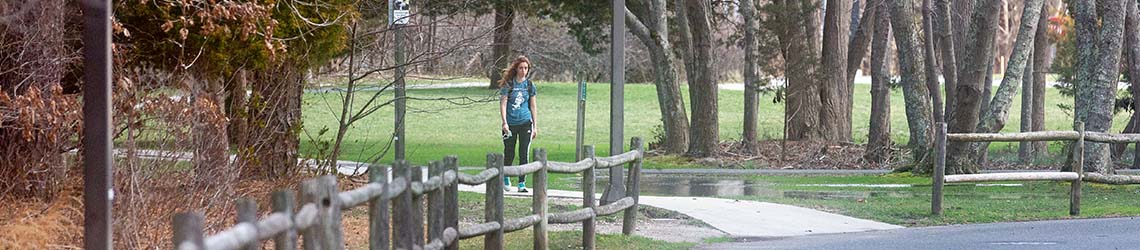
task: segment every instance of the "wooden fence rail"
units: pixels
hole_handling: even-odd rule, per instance
[[[353,190],[338,192],[335,176],[323,176],[301,182],[301,206],[295,210],[294,192],[285,190],[272,193],[272,212],[257,221],[257,205],[252,199],[242,198],[237,201],[237,224],[208,237],[203,234],[203,215],[199,213],[178,213],[173,218],[173,241],[175,248],[182,250],[209,249],[259,249],[262,241],[273,240],[275,249],[296,249],[299,232],[305,249],[345,249],[340,211],[367,204],[369,208],[369,249],[458,249],[458,240],[484,235],[484,249],[503,249],[503,234],[528,228],[534,229],[534,249],[548,249],[547,224],[552,223],[583,223],[583,248],[594,249],[595,217],[623,212],[623,234],[630,235],[635,230],[638,201],[638,186],[644,153],[642,139],[634,137],[631,143],[631,151],[609,157],[595,157],[592,145],[584,147],[586,158],[574,163],[550,162],[544,149],[535,150],[535,162],[517,166],[504,166],[502,154],[488,154],[486,170],[474,175],[459,173],[455,156],[429,163],[426,181],[422,176],[422,169],[399,160],[393,164],[391,178],[386,167],[374,167],[369,172],[370,182]],[[548,214],[547,184],[549,172],[564,173],[583,173],[583,208],[575,211]],[[503,196],[503,177],[534,174],[532,214],[518,218],[504,219]],[[598,206],[594,197],[594,172],[598,169],[623,166],[629,166],[628,196],[611,203]],[[460,228],[458,224],[458,184],[486,186],[484,223]]]
[[[1140,184],[1140,177],[1136,176],[1114,175],[1108,175],[1096,173],[1083,173],[1084,141],[1107,143],[1133,143],[1140,142],[1140,134],[1116,134],[1085,131],[1083,123],[1077,123],[1074,131],[1049,131],[1010,133],[975,133],[947,134],[945,123],[938,123],[936,139],[936,158],[932,183],[931,213],[935,215],[942,215],[943,187],[945,183],[1001,181],[1071,181],[1070,196],[1070,215],[1076,216],[1080,215],[1080,206],[1082,183],[1086,181],[1109,184]],[[1010,173],[968,174],[945,175],[946,140],[964,142],[994,142],[1047,141],[1070,140],[1076,142],[1073,152],[1074,161],[1077,165],[1072,169],[1076,172],[1032,172]]]

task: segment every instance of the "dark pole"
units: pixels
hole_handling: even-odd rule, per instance
[[[623,153],[624,105],[624,49],[626,28],[625,23],[625,0],[613,0],[612,5],[611,48],[611,106],[610,143],[609,152],[611,156]],[[609,185],[602,197],[602,203],[607,204],[624,197],[625,195],[622,167],[613,167],[609,169],[610,176]]]
[[[395,122],[395,130],[394,137],[395,151],[394,160],[405,160],[405,145],[406,141],[405,134],[406,95],[405,88],[405,65],[406,63],[402,25],[397,23],[393,17],[392,4],[393,1],[389,0],[390,18],[390,26],[394,29],[395,59],[397,66],[395,77]]]
[[[112,173],[111,149],[112,145],[110,129],[111,125],[111,46],[110,19],[111,5],[109,0],[83,0],[84,22],[83,45],[84,61],[84,70],[83,117],[84,135],[82,140],[84,169],[84,249],[112,249],[112,206],[113,190],[111,185]]]

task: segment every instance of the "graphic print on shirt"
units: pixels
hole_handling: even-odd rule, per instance
[[[523,91],[514,91],[515,93],[515,98],[514,96],[511,106],[512,104],[512,109],[516,110],[519,109],[524,100],[524,95]]]

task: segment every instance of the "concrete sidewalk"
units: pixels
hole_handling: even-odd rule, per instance
[[[697,197],[680,197],[640,196],[640,204],[679,212],[700,220],[734,237],[780,237],[816,234],[856,232],[903,228],[895,225],[855,218],[794,206],[763,202]],[[581,199],[582,195],[581,191],[548,190],[548,197],[571,198]],[[484,185],[473,186],[459,185],[460,191],[484,193],[486,189]],[[528,193],[506,192],[505,196],[526,197],[533,195],[533,191]],[[601,197],[600,193],[594,197]]]

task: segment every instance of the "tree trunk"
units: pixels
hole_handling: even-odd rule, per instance
[[[228,129],[228,136],[230,144],[234,146],[243,145],[247,145],[249,126],[248,125],[248,113],[246,109],[248,105],[247,94],[249,83],[249,76],[247,71],[243,69],[238,69],[236,78],[232,83],[227,85],[226,96],[226,114],[229,120]]]
[[[871,56],[872,92],[871,114],[867,148],[864,157],[868,162],[877,163],[883,163],[888,161],[890,156],[890,148],[893,143],[890,136],[890,82],[889,61],[890,15],[888,4],[877,4],[876,9],[869,9],[867,13],[877,12],[875,19]],[[871,22],[869,19],[863,22]]]
[[[932,6],[934,0],[923,0],[923,5],[922,9],[923,17],[922,19],[924,40],[923,47],[925,57],[926,85],[931,96],[932,112],[935,122],[945,122],[943,111],[941,93],[939,86],[937,58],[935,55],[935,42],[933,23],[934,16]]]
[[[853,94],[854,81],[857,72],[861,65],[869,46],[872,42],[873,32],[875,32],[877,19],[876,16],[878,12],[878,6],[883,5],[883,0],[869,0],[864,5],[863,14],[858,22],[858,26],[852,26],[856,29],[850,43],[848,52],[846,73],[848,92]],[[849,104],[853,104],[853,99],[848,99]]]
[[[224,88],[219,80],[195,79],[191,78],[187,79],[193,94],[192,104],[193,114],[192,133],[194,153],[193,159],[195,179],[198,183],[213,186],[217,184],[228,184],[236,180],[236,171],[230,171],[228,154],[227,123],[220,98]]]
[[[1033,72],[1034,68],[1033,51],[1026,62],[1025,69],[1023,74],[1024,78],[1022,81],[1020,107],[1020,118],[1019,123],[1021,132],[1032,132],[1032,117],[1033,109],[1032,105],[1034,84],[1036,75]],[[1028,164],[1032,162],[1033,148],[1033,142],[1025,141],[1019,143],[1018,154],[1019,162],[1023,164]],[[1018,32],[1027,32],[1023,30]]]
[[[1140,3],[1133,2],[1129,2],[1127,11],[1126,22],[1125,41],[1128,58],[1129,76],[1131,93],[1133,100],[1133,106],[1134,118],[1139,111],[1140,113]],[[1140,168],[1140,144],[1137,144],[1133,158],[1132,169]],[[1140,127],[1140,119],[1136,119],[1131,125],[1135,127]]]
[[[920,20],[914,13],[915,2],[911,0],[895,1],[892,7],[890,20],[897,46],[905,104],[908,126],[910,133],[909,147],[912,151],[912,160],[918,173],[929,173],[932,166],[930,157],[926,157],[932,152],[932,118],[929,93],[925,85],[925,77],[923,68],[924,62],[916,21]]]
[[[944,79],[945,105],[943,116],[943,121],[950,123],[953,119],[954,109],[956,102],[957,71],[956,42],[951,36],[957,29],[951,25],[950,10],[950,0],[936,0],[934,17],[934,28],[937,42],[941,57],[942,70],[941,72]]]
[[[954,120],[949,125],[949,133],[973,133],[979,121],[978,111],[982,103],[981,95],[986,76],[991,75],[988,69],[993,57],[993,47],[997,24],[996,19],[1001,0],[979,0],[979,4],[973,14],[973,20],[970,26],[968,44],[965,49],[966,55],[959,68],[956,98],[958,104],[955,108]],[[978,172],[975,159],[968,156],[970,149],[970,143],[962,142],[949,142],[947,148],[947,174],[969,174]]]
[[[510,59],[510,49],[515,11],[510,4],[494,4],[495,25],[493,29],[492,60],[491,65],[487,66],[487,73],[490,80],[489,89],[499,89],[498,82],[501,78],[501,69],[507,67]]]
[[[744,51],[744,79],[745,89],[744,93],[743,142],[750,151],[757,143],[758,96],[760,83],[757,71],[757,49],[756,34],[759,29],[755,5],[752,0],[740,0],[740,13],[744,21],[744,29],[745,29],[742,48]]]
[[[822,107],[820,114],[820,120],[825,122],[821,123],[821,138],[828,141],[850,141],[851,135],[851,121],[847,120],[849,111],[846,103],[848,99],[846,74],[847,52],[847,46],[849,42],[850,0],[828,0],[825,13],[822,58],[822,67],[823,79],[820,91],[820,96]]]
[[[687,155],[694,157],[707,157],[713,155],[719,147],[719,136],[717,98],[717,86],[712,73],[711,56],[712,40],[709,19],[709,13],[711,6],[708,0],[686,0],[687,17],[692,36],[691,44],[693,49],[692,64],[695,68],[689,72],[697,75],[690,75],[689,82],[689,89],[691,101],[691,110],[693,114],[690,124],[690,136],[691,140]]]
[[[634,13],[627,8],[626,22],[631,32],[641,40],[649,50],[653,66],[658,103],[661,114],[666,136],[663,147],[668,154],[679,154],[684,153],[688,146],[689,140],[688,136],[689,130],[688,120],[678,81],[678,72],[674,64],[676,60],[672,53],[668,38],[666,13],[664,0],[652,0],[650,8]]]
[[[961,68],[964,67],[963,63],[967,55],[967,47],[971,41],[969,35],[973,34],[971,29],[975,20],[972,17],[975,10],[975,6],[980,3],[988,3],[989,0],[952,0],[951,16],[953,21],[949,24],[956,25],[953,29],[957,32],[953,33],[953,41],[955,56],[959,63],[955,69],[960,83],[962,75]],[[996,17],[990,17],[991,19],[996,21]],[[993,32],[996,32],[996,24]],[[955,100],[956,105],[959,102]],[[996,16],[996,12],[993,14]]]
[[[1050,70],[1054,55],[1050,52],[1053,42],[1048,37],[1048,19],[1050,15],[1047,11],[1055,7],[1054,0],[1047,0],[1043,9],[1041,17],[1039,18],[1034,45],[1034,71],[1033,96],[1032,107],[1033,111],[1032,118],[1032,131],[1044,131],[1044,102],[1046,93],[1047,85],[1046,73]],[[1033,142],[1034,148],[1033,152],[1036,157],[1043,157],[1048,155],[1048,142]]]
[[[1036,19],[1039,18],[1043,0],[1026,0],[1024,9],[1016,42],[1002,81],[997,92],[986,113],[984,113],[976,129],[977,133],[994,133],[999,131],[1003,128],[1008,117],[1013,97],[1017,91],[1016,85],[1023,82],[1021,78],[1026,70],[1026,64],[1032,52],[1035,37],[1035,33],[1031,32],[1036,30]],[[989,143],[984,142],[975,144],[974,154],[980,157],[988,148]]]
[[[779,38],[781,46],[784,50],[786,87],[785,112],[785,138],[789,140],[802,140],[819,139],[820,122],[818,113],[822,105],[819,94],[817,78],[817,71],[819,55],[821,48],[819,32],[815,32],[820,25],[819,8],[802,9],[803,6],[818,6],[818,0],[786,0],[783,7],[786,11],[781,11],[782,19],[790,20],[791,24],[785,27]]]
[[[264,177],[279,177],[293,174],[296,170],[298,156],[299,132],[301,117],[301,100],[304,75],[291,63],[280,63],[275,68],[256,73],[256,80],[252,82],[252,94],[248,109],[250,113],[250,124],[258,124],[250,127],[250,145],[239,148],[239,154],[250,171],[249,174]]]
[[[1098,6],[1090,2],[1076,2],[1074,15],[1077,29],[1078,70],[1077,75],[1078,82],[1074,105],[1074,123],[1084,122],[1087,131],[1106,132],[1111,126],[1116,87],[1119,74],[1119,62],[1122,46],[1126,3],[1132,0],[1103,0],[1099,9],[1103,11],[1099,21],[1101,28],[1096,32]],[[1085,142],[1085,160],[1082,164],[1085,171],[1109,174],[1113,173],[1108,144]],[[1097,34],[1094,39],[1091,34]]]

